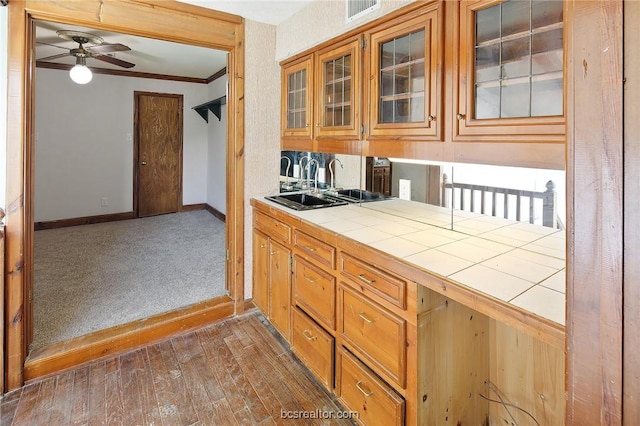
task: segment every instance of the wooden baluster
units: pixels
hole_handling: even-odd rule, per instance
[[[519,221],[521,220],[521,192],[518,192],[516,195],[516,220]]]
[[[494,191],[490,194],[492,194],[492,216],[496,217],[496,192]]]
[[[485,192],[483,188],[481,191],[481,214],[485,214]]]
[[[441,200],[440,205],[444,207],[447,207],[448,203],[447,202],[447,194],[446,189],[447,191],[447,185],[448,177],[446,173],[443,173],[442,176]]]
[[[555,229],[557,226],[557,213],[556,202],[557,194],[555,191],[555,183],[551,180],[546,183],[546,190],[543,194],[543,226],[551,227]]]
[[[532,224],[534,223],[534,198],[535,197],[531,196],[529,198],[529,223]]]
[[[504,198],[504,202],[503,215],[505,219],[508,219],[508,194],[506,190],[504,192],[503,190]]]

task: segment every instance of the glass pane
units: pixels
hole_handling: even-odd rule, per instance
[[[515,77],[528,76],[530,72],[530,61],[529,38],[528,36],[508,41],[502,42],[502,57],[503,69],[502,78],[511,78]]]
[[[538,28],[562,22],[563,20],[563,2],[555,0],[551,1],[536,0],[532,2],[532,9],[531,13],[532,17],[532,28]]]
[[[350,105],[345,105],[342,109],[342,125],[350,125],[351,123],[350,116],[351,118],[351,110]]]
[[[512,84],[506,79],[503,83],[501,97],[501,117],[505,118],[512,117],[523,117],[530,116],[530,83],[524,83]]]
[[[380,57],[381,63],[381,68],[384,69],[394,65],[395,61],[394,60],[394,48],[395,40],[390,41],[382,44],[381,47],[381,53]]]
[[[409,122],[409,115],[410,111],[409,104],[409,99],[400,99],[396,101],[395,110],[396,113],[395,122]]]
[[[423,30],[410,34],[410,59],[413,61],[425,58],[425,34],[424,30]]]
[[[390,123],[394,122],[394,101],[390,100],[381,100],[380,105],[380,123]]]
[[[500,6],[499,4],[476,12],[476,44],[480,44],[500,37]]]
[[[516,0],[501,2],[502,12],[502,30],[501,37],[506,37],[510,35],[530,31],[530,2],[528,1]]]
[[[348,55],[343,58],[344,60],[344,77],[351,76],[351,55]]]
[[[325,107],[325,115],[324,113],[325,118],[324,122],[324,126],[334,126],[333,117],[333,112],[334,108],[330,107]]]
[[[330,82],[334,80],[334,75],[335,69],[333,61],[331,61],[324,64],[325,72],[324,82]]]
[[[334,84],[334,96],[331,102],[335,104],[343,102],[343,81],[339,81]]]
[[[403,67],[396,69],[395,78],[395,88],[394,94],[400,94],[407,93],[409,89],[409,74],[410,66],[403,66]]]
[[[288,75],[288,91],[290,92],[295,90],[296,89],[295,84],[295,78],[296,74],[295,73]]]
[[[394,77],[395,71],[383,71],[381,74],[381,96],[389,96],[394,94]]]
[[[344,84],[343,99],[344,102],[350,102],[351,100],[351,79],[349,78],[342,83]]]
[[[496,118],[500,116],[500,88],[497,84],[492,86],[480,86],[476,87],[476,102],[475,117],[479,119],[490,118]]]
[[[531,113],[532,116],[540,116],[563,115],[563,81],[560,77],[559,79],[554,79],[542,81],[533,81],[532,86]]]
[[[476,81],[479,82],[494,80],[498,80],[500,77],[500,44],[493,44],[486,46],[476,48]]]
[[[425,105],[425,100],[424,96],[416,96],[411,99],[411,111],[410,122],[423,122],[425,119],[425,110],[424,103]]]
[[[410,71],[410,85],[409,90],[413,93],[424,92],[425,88],[425,84],[424,63],[418,63],[420,64],[415,64],[411,66]]]
[[[295,126],[294,127],[295,114],[292,112],[288,112],[287,117],[287,128],[294,128]]]
[[[395,50],[394,54],[395,64],[399,64],[407,62],[410,60],[410,35],[409,35],[395,39]]]
[[[532,74],[540,74],[548,72],[559,71],[563,70],[563,37],[562,28],[535,34],[532,37]]]

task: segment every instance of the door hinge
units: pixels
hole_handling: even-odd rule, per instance
[[[290,255],[289,260],[290,266],[290,270],[292,274],[293,272],[293,256]]]
[[[364,124],[362,124],[361,127],[361,134],[365,134],[366,129]]]
[[[225,254],[226,261],[229,262],[230,259],[229,250],[227,247]]]
[[[366,49],[367,45],[367,40],[363,35],[362,42],[362,48],[363,50]]]

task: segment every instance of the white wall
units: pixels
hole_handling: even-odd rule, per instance
[[[226,147],[227,141],[226,137],[227,115],[228,110],[225,104],[221,109],[221,117],[220,121],[214,114],[209,113],[208,137],[207,170],[207,187],[206,202],[217,210],[222,213],[226,213]],[[228,79],[226,75],[217,79],[208,85],[208,99],[213,100],[223,96],[227,95],[227,83]]]
[[[6,126],[7,114],[7,70],[8,26],[8,7],[0,7],[0,98],[0,130],[0,208],[5,209],[6,173],[6,134],[7,130]]]
[[[184,95],[183,177],[183,204],[203,203],[206,199],[207,153],[207,123],[191,107],[206,102],[207,92],[201,84],[113,76],[94,74],[92,82],[83,86],[72,83],[66,71],[38,68],[36,72],[35,145],[35,221],[43,221],[131,211],[133,195],[133,117],[134,91],[162,92]],[[108,206],[101,207],[101,198],[108,198]]]

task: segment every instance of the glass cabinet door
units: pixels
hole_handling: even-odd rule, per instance
[[[372,137],[391,135],[412,136],[427,139],[434,139],[439,136],[441,108],[440,84],[441,44],[442,36],[439,32],[439,22],[438,9],[383,30],[371,34],[371,57],[370,120]]]
[[[360,105],[359,101],[360,95],[360,47],[361,41],[358,37],[341,46],[334,46],[319,52],[316,60],[317,68],[316,72],[317,80],[316,134],[320,139],[324,136],[332,137],[339,136],[350,136],[359,140],[360,128]]]
[[[312,70],[312,57],[309,56],[284,68],[282,74],[282,135],[283,139],[290,138],[298,138],[311,139],[312,137]]]
[[[459,93],[459,102],[456,114],[459,135],[480,135],[503,134],[520,139],[541,140],[547,138],[553,139],[554,134],[564,134],[563,103],[564,99],[563,58],[563,2],[532,0],[476,1],[461,2]]]

